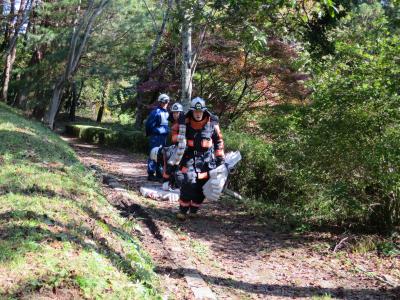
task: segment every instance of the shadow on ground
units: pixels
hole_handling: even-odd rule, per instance
[[[54,219],[45,214],[40,214],[30,210],[12,210],[0,214],[0,243],[2,252],[0,255],[0,263],[6,263],[23,256],[30,252],[38,252],[42,250],[41,243],[50,244],[56,241],[62,242],[67,241],[72,244],[77,248],[95,252],[107,258],[115,268],[124,273],[135,283],[138,280],[145,280],[151,276],[144,270],[138,271],[132,266],[131,261],[127,260],[121,250],[115,248],[103,237],[98,234],[95,227],[92,228],[81,224],[69,223],[65,224]],[[0,295],[11,297],[18,297],[45,287],[52,286],[55,274],[40,278],[36,278],[28,281],[19,286],[17,291],[10,293],[6,292]],[[132,235],[121,229],[109,224],[106,219],[102,218],[91,207],[81,207],[93,220],[100,221],[107,225],[110,231],[119,236],[123,239],[135,242]],[[74,273],[70,273],[65,278],[61,278],[62,285],[66,287],[73,287],[76,283]],[[30,220],[35,222],[31,224],[23,224]],[[37,245],[32,248],[32,244]]]
[[[371,289],[355,289],[333,288],[311,287],[301,287],[288,285],[268,284],[253,284],[238,280],[229,279],[220,277],[210,276],[206,274],[200,274],[207,282],[222,286],[235,288],[247,292],[267,296],[275,296],[296,298],[305,297],[310,298],[316,296],[331,295],[329,296],[341,299],[346,299],[350,297],[354,299],[396,299],[396,295],[400,294],[400,287],[380,291]],[[198,270],[191,269],[177,268],[178,269],[159,270],[162,271],[169,272],[178,276],[185,273],[187,274],[198,273]]]

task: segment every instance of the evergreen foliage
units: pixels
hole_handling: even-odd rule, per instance
[[[182,71],[180,62],[185,54],[181,42],[182,32],[190,22],[193,53],[191,69],[192,73],[193,95],[205,98],[210,109],[219,115],[228,148],[242,150],[245,159],[233,181],[233,186],[246,196],[258,201],[257,205],[285,209],[301,220],[317,224],[338,224],[342,226],[362,226],[383,232],[394,230],[400,224],[399,175],[399,41],[400,7],[398,1],[265,1],[233,0],[201,1],[112,0],[101,17],[97,19],[76,70],[65,82],[58,118],[68,114],[70,119],[88,117],[101,123],[112,121],[125,123],[123,128],[73,126],[83,138],[108,144],[130,140],[138,141],[132,150],[145,151],[145,141],[140,131],[145,117],[152,108],[159,93],[166,92],[175,100],[180,100]],[[65,67],[73,29],[93,1],[66,0],[62,1],[31,1],[26,10],[28,18],[16,41],[16,56],[11,72],[7,103],[40,120],[48,110],[51,96]],[[18,9],[11,12],[9,1],[4,1],[1,42],[4,51],[11,41],[13,21],[18,19]],[[0,65],[5,77],[8,59],[4,57]]]

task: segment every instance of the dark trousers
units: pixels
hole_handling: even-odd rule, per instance
[[[180,194],[180,201],[179,199],[180,207],[180,212],[185,213],[189,210],[194,213],[199,209],[205,198],[204,194],[202,189],[207,180],[201,180],[197,179],[196,181],[187,181],[182,184]]]
[[[162,162],[157,162],[149,158],[147,162],[147,169],[148,175],[156,175],[156,176],[161,178],[162,176]],[[167,135],[153,135],[149,137],[149,154],[151,150],[151,149],[155,147],[161,146],[165,147],[166,145]]]

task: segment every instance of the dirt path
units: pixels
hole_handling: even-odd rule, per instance
[[[63,137],[70,142],[86,166],[97,165],[105,172],[117,178],[119,183],[132,193],[133,201],[123,209],[131,211],[121,212],[127,217],[140,217],[143,230],[139,232],[143,245],[153,258],[163,286],[171,297],[178,299],[193,299],[194,297],[183,277],[185,270],[177,265],[171,258],[170,251],[158,234],[167,230],[173,230],[177,237],[180,245],[190,257],[197,271],[219,299],[380,299],[400,299],[400,257],[380,257],[373,253],[363,254],[331,251],[343,237],[328,233],[311,233],[305,234],[283,233],[270,224],[261,224],[249,216],[238,210],[228,201],[205,203],[198,218],[180,222],[175,219],[178,204],[165,201],[156,201],[141,197],[137,192],[139,187],[146,182],[145,156],[121,150],[112,150],[82,143],[72,138]],[[118,207],[119,199],[118,192],[104,185],[104,190],[110,202]]]

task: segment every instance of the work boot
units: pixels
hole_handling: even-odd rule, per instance
[[[179,211],[176,216],[177,218],[178,219],[184,221],[182,220],[186,220],[188,211],[189,211],[189,207],[184,206],[180,205],[179,207]]]
[[[189,214],[192,215],[197,215],[197,213],[199,209],[198,207],[191,206],[189,209]]]

